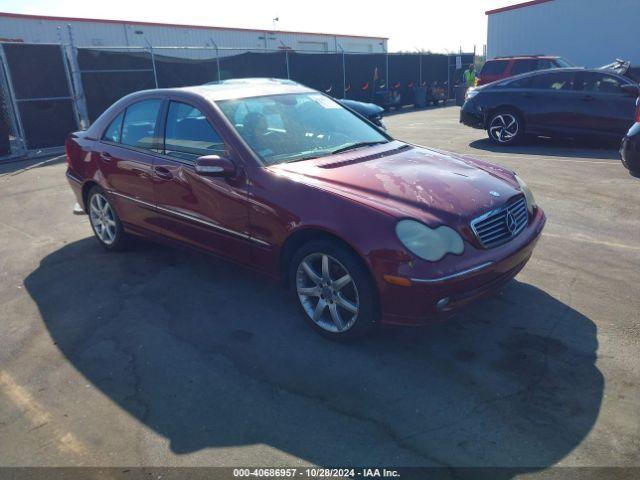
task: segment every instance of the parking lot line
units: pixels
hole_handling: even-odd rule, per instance
[[[36,400],[32,396],[24,387],[18,384],[8,372],[0,370],[0,389],[18,409],[22,411],[32,425],[32,429],[36,429],[44,426],[50,424],[52,417],[50,413]],[[86,455],[87,450],[83,444],[70,432],[60,430],[54,427],[54,432],[53,437],[57,439],[56,448],[62,453],[80,456]]]
[[[543,232],[543,236],[562,239],[578,242],[580,242],[601,245],[614,248],[620,248],[638,251],[640,251],[640,246],[611,242],[595,239],[580,235],[562,235],[545,232]]]

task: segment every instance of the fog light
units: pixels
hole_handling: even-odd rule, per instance
[[[446,297],[439,300],[436,305],[438,311],[442,311],[443,310],[448,306],[450,302],[450,298],[448,297]]]

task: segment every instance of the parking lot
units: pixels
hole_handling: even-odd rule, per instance
[[[613,147],[540,140],[509,149],[492,146],[484,133],[458,124],[459,107],[450,106],[390,115],[386,120],[392,134],[402,140],[478,157],[513,168],[528,182],[548,217],[547,227],[530,263],[500,295],[480,302],[443,324],[421,329],[386,328],[354,345],[329,342],[308,329],[289,294],[254,274],[217,259],[140,241],[128,253],[108,254],[93,240],[87,218],[71,215],[74,199],[66,182],[64,161],[21,170],[15,164],[0,166],[0,466],[120,466],[287,465],[512,466],[532,473],[549,466],[639,466],[640,458],[640,180],[629,177]]]

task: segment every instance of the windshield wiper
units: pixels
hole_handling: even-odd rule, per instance
[[[359,142],[357,143],[351,144],[333,151],[332,150],[331,155],[332,155],[344,152],[350,150],[364,147],[377,145],[381,144],[390,143],[386,140],[384,141]]]

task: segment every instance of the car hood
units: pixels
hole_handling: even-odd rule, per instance
[[[521,192],[510,170],[469,157],[406,144],[395,141],[380,146],[365,148],[319,159],[279,165],[271,167],[280,175],[287,175],[294,181],[301,182],[345,196],[400,218],[405,217],[416,218],[432,225],[444,223],[451,225],[467,224],[472,219],[483,213],[503,205]]]

